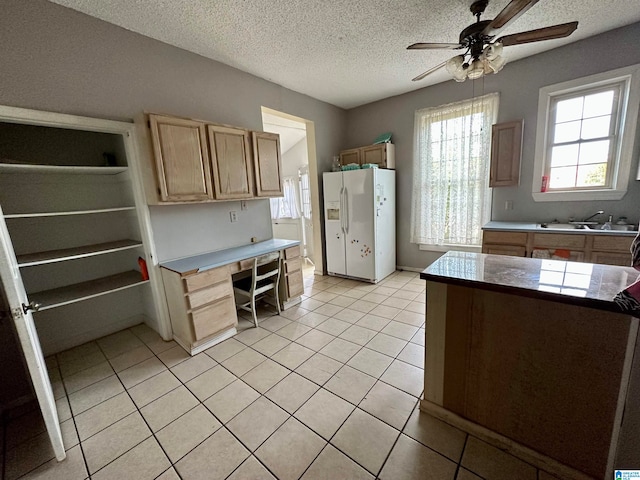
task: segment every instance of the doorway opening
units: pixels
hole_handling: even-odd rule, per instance
[[[313,122],[281,112],[262,107],[263,131],[280,134],[282,161],[282,172],[284,196],[271,199],[271,210],[273,237],[300,241],[303,258],[308,267],[315,267],[315,272],[321,274],[323,269],[319,211],[319,191],[316,161],[315,134]]]

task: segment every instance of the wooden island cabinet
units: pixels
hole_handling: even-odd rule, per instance
[[[462,252],[448,252],[421,273],[421,278],[425,280],[427,300],[424,393],[420,409],[489,443],[559,478],[568,479],[612,479],[614,469],[636,469],[640,462],[640,397],[640,338],[638,334],[638,319],[621,312],[612,300],[615,294],[637,279],[638,271],[624,267]]]

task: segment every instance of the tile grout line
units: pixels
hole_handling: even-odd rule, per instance
[[[319,350],[309,349],[313,351],[313,353],[310,357],[304,360],[303,362],[296,366],[296,369],[291,369],[285,365],[281,364],[275,360],[274,361],[271,357],[286,347],[283,347],[270,355],[266,355],[262,352],[261,352],[256,349],[252,347],[262,339],[261,339],[256,342],[253,342],[251,345],[245,344],[242,342],[245,348],[250,347],[254,351],[265,357],[265,360],[261,362],[245,373],[245,374],[256,368],[263,363],[268,359],[269,359],[281,365],[288,370],[288,374],[265,392],[266,393],[277,386],[277,385],[283,381],[293,373],[299,375],[306,380],[318,386],[318,388],[312,395],[312,396],[316,394],[320,389],[322,389],[335,395],[333,392],[331,392],[323,387],[336,375],[337,371],[332,375],[321,385],[316,382],[305,377],[295,370],[303,364],[310,358],[318,354],[322,355],[333,360],[338,362],[342,365],[339,370],[346,365],[350,367],[355,369],[356,371],[361,372],[366,375],[370,375],[368,373],[364,372],[353,366],[347,365],[348,360],[349,361],[363,349],[371,340],[370,338],[365,345],[361,345],[354,342],[350,342],[360,347],[346,362],[342,362],[331,357],[325,354],[324,354],[319,351],[327,345],[325,345]],[[164,454],[168,459],[168,456],[164,450],[161,444],[157,439],[155,434],[142,414],[141,410],[138,406],[133,400],[129,392],[129,388],[125,387],[117,372],[116,373],[110,360],[104,355],[104,351],[100,345],[96,343],[101,352],[105,357],[105,359],[108,363],[121,385],[122,385],[128,396],[131,400],[135,407],[135,411],[140,413],[140,415],[143,419],[148,428],[151,433],[150,435],[133,447],[117,457],[107,464],[99,469],[101,470],[111,463],[116,460],[126,453],[135,448],[143,442],[152,436],[153,436],[156,441],[162,449]],[[286,327],[281,327],[280,329],[273,331],[268,329],[264,329],[270,332],[267,337],[272,334],[276,334],[281,338],[285,339],[290,342],[287,346],[291,344],[291,343],[295,343],[306,348],[310,348],[307,346],[297,342],[297,340],[307,333],[313,330],[318,330],[318,331],[332,336],[333,338],[330,343],[337,338],[341,338],[339,336],[326,332],[317,329],[320,325],[326,322],[326,321],[335,317],[331,316],[327,316],[327,319],[322,322],[314,327],[308,327],[311,329],[307,332],[294,340],[288,338],[276,333],[281,329]],[[154,356],[165,366],[166,370],[170,371],[172,375],[176,378],[181,386],[184,386],[193,396],[193,393],[186,384],[171,371],[172,368],[178,365],[183,362],[188,360],[188,358],[184,359],[180,362],[177,363],[171,367],[168,366],[165,362],[161,360],[157,353],[153,350],[150,349]],[[375,381],[371,388],[369,388],[365,396],[361,399],[357,405],[355,405],[351,402],[347,400],[348,403],[354,406],[354,411],[359,408],[359,406],[366,397],[367,393],[368,394],[378,381],[383,381],[379,379],[387,370],[391,364],[383,371],[383,373],[379,377],[371,376]],[[215,414],[208,409],[204,403],[207,399],[201,400],[196,397],[198,401],[198,405],[202,405],[212,414],[214,418],[220,422],[221,426],[225,428],[225,430],[229,432],[234,438],[237,438],[229,429],[226,425],[230,422],[225,423],[221,422],[216,416]],[[409,343],[412,343],[413,335],[411,339],[407,340],[391,335],[391,337],[396,338],[406,343],[404,346],[396,356],[392,357],[381,352],[374,351],[377,353],[387,356],[393,360],[402,361],[397,358],[399,356]],[[71,416],[74,422],[74,426],[76,430],[76,434],[78,435],[78,444],[80,445],[83,456],[83,460],[85,461],[85,465],[87,469],[87,472],[89,472],[86,457],[84,453],[84,449],[82,448],[82,444],[75,420],[75,415],[72,411]],[[229,370],[220,362],[214,359],[209,355],[205,353],[208,357],[213,359],[216,364],[213,368],[218,365],[221,365],[225,371],[228,371],[235,379],[240,380],[246,385],[247,385],[253,390],[255,390],[242,379],[242,376],[238,376]],[[283,424],[287,421],[293,417],[298,421],[300,421],[293,415],[301,408],[306,404],[309,399],[308,399],[291,414],[283,409],[288,415],[287,419]],[[208,436],[201,442],[188,452],[180,458],[182,459],[187,456],[194,449],[213,435],[216,432],[214,432]],[[69,396],[64,379],[61,374],[62,385],[65,391],[67,401],[69,404]],[[307,467],[306,471],[315,461],[322,451],[326,450],[326,445],[330,444],[330,439],[323,448],[313,460]],[[126,329],[132,332],[130,333],[140,340],[141,340],[144,345],[149,348],[147,343],[141,338],[129,329]],[[190,409],[189,411],[184,413],[171,421],[168,425],[174,422],[183,416],[187,413],[192,411],[194,409]],[[292,320],[288,318],[283,316],[283,318],[287,319],[290,323],[294,322],[294,321],[300,324],[304,325],[305,323],[299,322],[299,318],[295,320]],[[265,399],[273,403],[277,406],[282,409],[280,406],[271,400],[264,394],[260,394],[260,397],[265,397]],[[189,379],[188,381],[190,381],[205,373],[211,369],[208,369]],[[230,421],[242,412],[251,405],[257,400],[256,400],[235,415],[228,421]],[[353,323],[347,322],[338,318],[336,319],[350,324],[350,326],[345,329],[345,331],[349,328],[357,323],[357,321]],[[252,451],[245,446],[249,452],[249,457],[248,458],[252,456],[258,460],[262,464],[257,458]],[[131,365],[126,368],[130,368],[143,362],[149,359],[145,359],[141,361]],[[345,418],[345,422],[342,423],[334,433],[331,438],[333,438],[337,432],[347,420]],[[137,384],[137,385],[164,372],[159,372],[159,373],[148,378]],[[274,432],[258,446],[255,450],[256,450],[273,435]],[[334,315],[338,313],[349,306],[343,307],[340,304],[336,306],[342,307]],[[331,284],[328,288],[337,285],[341,282],[331,282]],[[100,381],[105,380],[103,379],[97,381],[83,387],[86,388]],[[375,415],[369,414],[374,418],[381,421],[386,424],[383,420],[376,417]],[[170,468],[174,468],[175,464],[169,458],[169,463],[172,464]],[[373,329],[369,329],[377,334],[382,332]],[[171,391],[164,394],[157,398],[161,398],[165,395],[175,390],[173,388]],[[105,400],[91,407],[92,408],[102,403],[107,400]],[[309,429],[316,435],[318,435],[313,429]],[[371,313],[361,312],[364,313],[363,317]],[[237,352],[237,353],[227,358],[230,358],[241,352]],[[322,305],[314,309],[316,310],[322,307]],[[392,317],[387,324],[388,325],[393,319]],[[405,422],[405,426],[409,419],[408,417]],[[388,298],[392,297],[389,295],[384,295]],[[325,305],[329,302],[321,302]],[[271,315],[268,319],[277,315]],[[354,462],[363,468],[358,462]],[[402,430],[400,430],[399,435],[402,434]],[[265,466],[269,472],[270,471],[266,465]],[[243,446],[245,445],[238,439]],[[242,465],[246,460],[239,464]],[[341,340],[348,341],[345,338]],[[60,370],[59,364],[57,369]],[[382,303],[378,303],[378,305],[382,305]],[[315,310],[311,310],[308,312],[312,312]],[[124,352],[121,354],[125,354],[128,352]],[[73,372],[76,374],[81,372]],[[396,388],[392,384],[391,387]],[[347,418],[347,419],[351,416],[353,412]],[[100,432],[96,432],[93,436]],[[6,448],[6,443],[3,447]],[[281,427],[279,426],[276,431]],[[324,439],[321,435],[320,438]],[[340,293],[335,295],[341,295]],[[354,302],[359,299],[355,299]],[[403,308],[398,310],[404,310]],[[406,325],[414,326],[410,324]],[[411,364],[407,364],[413,366],[415,366]],[[338,398],[342,398],[339,395]],[[334,448],[338,448],[335,445]],[[368,328],[366,327],[361,327],[362,328]],[[404,323],[403,321],[399,323]],[[148,358],[153,358],[152,356]],[[87,370],[84,369],[80,371]],[[131,385],[133,387],[136,385]],[[180,387],[176,387],[176,390],[178,388]],[[69,405],[70,409],[72,407]],[[300,422],[303,424],[305,422]],[[219,430],[219,429],[215,431],[217,432]],[[165,472],[169,470],[168,468]],[[234,474],[232,472],[230,475]],[[79,391],[83,389],[77,390]],[[214,393],[212,396],[216,394]],[[158,399],[154,399],[154,401]],[[108,425],[110,426],[114,424]],[[235,469],[239,468],[239,466]],[[401,389],[398,390],[402,391]],[[348,459],[349,458],[347,454]],[[370,293],[372,292],[367,292]],[[398,307],[393,307],[396,308]],[[417,327],[420,328],[422,327]],[[407,362],[402,362],[405,363]],[[420,367],[415,367],[418,368]],[[382,382],[385,383],[387,382]],[[408,392],[403,392],[406,393]],[[109,397],[112,398],[114,397]],[[347,399],[342,399],[345,400]],[[367,413],[369,412],[364,412]],[[116,423],[118,422],[113,422]],[[164,428],[167,426],[163,427]],[[109,427],[104,427],[107,428]],[[396,427],[391,427],[394,428]],[[105,429],[101,430],[102,431]],[[397,443],[397,438],[396,441]],[[385,461],[386,463],[386,458]],[[384,462],[383,465],[384,467]]]

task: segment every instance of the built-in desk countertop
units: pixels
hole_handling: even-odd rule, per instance
[[[252,259],[280,251],[281,269],[274,301],[278,301],[282,310],[301,302],[304,291],[299,240],[271,239],[260,242],[206,253],[160,263],[165,293],[175,341],[191,354],[194,355],[236,334],[237,317],[233,281],[234,274],[252,269],[254,263]]]
[[[286,249],[301,244],[296,240],[290,240],[273,238],[268,240],[251,244],[206,253],[179,259],[167,262],[161,262],[160,266],[181,274],[201,272],[250,258],[261,256],[269,253]]]

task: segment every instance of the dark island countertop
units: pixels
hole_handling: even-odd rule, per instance
[[[450,251],[444,255],[423,271],[420,276],[424,280],[508,293],[617,312],[619,308],[612,300],[615,295],[637,279],[639,272],[630,267],[626,267],[510,256]]]

